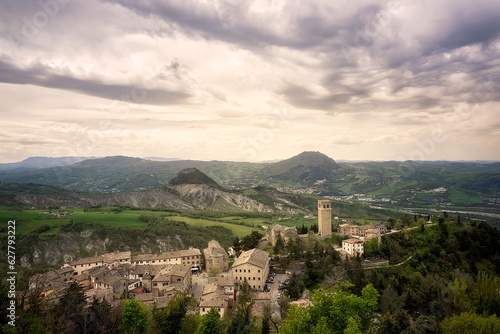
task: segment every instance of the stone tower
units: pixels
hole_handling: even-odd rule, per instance
[[[321,237],[332,237],[331,211],[331,200],[318,200],[318,232]]]

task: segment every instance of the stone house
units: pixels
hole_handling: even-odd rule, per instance
[[[209,271],[213,268],[217,268],[223,272],[229,270],[229,257],[227,253],[216,240],[212,240],[208,242],[208,247],[204,249],[205,263],[206,270]]]
[[[151,288],[153,292],[157,291],[158,296],[163,296],[168,292],[173,290],[180,291],[188,294],[191,289],[192,279],[191,266],[189,265],[175,264],[177,265],[172,265],[166,266],[157,273],[151,280]],[[148,284],[144,282],[145,289]]]
[[[64,264],[63,268],[65,267],[69,267],[73,268],[74,275],[81,275],[84,271],[89,270],[93,268],[102,266],[115,267],[120,264],[131,263],[131,254],[129,250],[125,252],[119,252],[109,253],[97,256],[79,259],[79,260],[69,262]]]
[[[201,262],[201,253],[199,249],[193,248],[188,248],[190,249],[171,252],[167,252],[160,254],[142,254],[132,257],[131,263],[135,265],[167,265],[182,264],[189,265],[193,268],[199,269]]]
[[[237,283],[241,284],[246,278],[251,288],[262,291],[269,273],[269,257],[268,253],[259,249],[253,249],[248,251],[242,252],[240,256],[235,261],[232,267],[232,271],[233,277]]]
[[[354,257],[358,255],[362,255],[364,251],[364,245],[363,241],[359,239],[351,238],[352,239],[347,239],[342,241],[342,250],[346,252],[348,255]]]
[[[281,238],[285,244],[289,241],[288,240],[297,238],[298,234],[297,233],[297,229],[295,226],[291,227],[281,225],[277,223],[275,223],[271,225],[271,226],[266,232],[266,236],[269,242],[274,246],[275,246],[278,239],[279,238]]]

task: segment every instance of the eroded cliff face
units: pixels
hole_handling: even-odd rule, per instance
[[[268,205],[244,195],[203,184],[181,184],[179,185],[169,185],[150,191],[90,194],[84,194],[74,193],[66,195],[41,195],[21,194],[16,196],[16,200],[28,208],[40,208],[59,207],[74,208],[92,206],[115,206],[120,205],[133,207],[156,208],[166,208],[182,210],[208,210],[263,212],[276,212],[299,213],[307,212],[284,198],[278,197],[273,205]]]
[[[84,257],[94,256],[108,252],[118,250],[110,247],[115,241],[112,238],[100,236],[97,232],[88,229],[81,232],[60,232],[56,235],[50,236],[38,236],[35,238],[20,239],[21,247],[18,249],[23,253],[19,260],[21,266],[29,268],[41,264],[47,264],[55,266],[59,266],[71,261]],[[182,249],[184,245],[180,234],[173,237],[169,237],[153,239],[145,239],[140,242],[138,247],[133,248],[125,244],[120,246],[120,251],[137,251],[141,253],[158,253]]]
[[[218,189],[202,184],[183,184],[181,185],[171,186],[179,195],[182,200],[190,204],[197,209],[205,209],[220,210],[227,209],[260,212],[271,212],[275,210],[255,200],[243,195],[229,192]]]

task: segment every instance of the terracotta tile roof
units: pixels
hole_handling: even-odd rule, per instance
[[[146,293],[145,292],[145,288],[142,286],[138,286],[140,287],[137,287],[129,291],[129,293],[138,294]]]
[[[200,256],[201,254],[200,250],[195,248],[190,248],[190,249],[171,252],[167,252],[159,254],[142,254],[134,256],[132,256],[132,262],[145,261],[153,261],[168,259],[181,258],[187,256]]]
[[[146,271],[147,272],[152,276],[154,276],[158,274],[163,267],[165,267],[165,265],[136,265],[134,270],[132,272],[133,274],[140,275],[145,275]]]
[[[226,298],[225,298],[222,296],[217,295],[210,299],[201,301],[199,305],[199,307],[206,307],[204,308],[211,307],[219,307],[223,308],[225,304]]]
[[[130,251],[125,251],[127,252],[120,252],[108,253],[92,257],[88,257],[69,262],[68,265],[72,266],[76,265],[96,263],[111,263],[117,261],[119,262],[120,259],[126,259],[130,260],[131,259],[131,255]]]
[[[228,257],[227,253],[216,240],[212,240],[208,242],[208,247],[203,250],[204,254],[206,258],[211,257]]]
[[[153,280],[153,282],[163,282],[167,281],[170,282],[171,280],[171,276],[176,276],[185,277],[190,271],[191,273],[191,266],[187,265],[177,264],[173,265],[167,265],[162,268],[155,276]]]
[[[269,254],[266,252],[259,249],[251,249],[253,250],[246,251],[241,253],[241,254],[236,260],[233,265],[233,267],[239,266],[245,264],[250,264],[254,265],[258,267],[264,268],[269,259]]]
[[[257,292],[259,293],[254,293],[252,296],[252,300],[257,300],[262,301],[271,300],[271,294],[268,292]]]
[[[203,296],[214,293],[218,290],[218,286],[216,284],[212,283],[209,283],[205,285],[203,289],[202,296]]]
[[[225,287],[230,286],[234,286],[234,278],[231,276],[227,275],[223,277],[209,277],[208,280],[209,283],[213,283],[219,285],[217,286]]]
[[[342,241],[343,243],[346,242],[344,243],[356,244],[363,243],[363,241],[358,239],[352,238],[351,239],[347,239]]]

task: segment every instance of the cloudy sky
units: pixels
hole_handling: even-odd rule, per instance
[[[261,161],[287,158],[304,151],[320,151],[335,159],[356,160],[500,160],[500,1],[482,0],[403,1],[295,0],[2,0],[0,5],[0,108],[2,127],[0,134],[0,162],[15,162],[31,156],[98,156],[117,155],[215,160]]]

